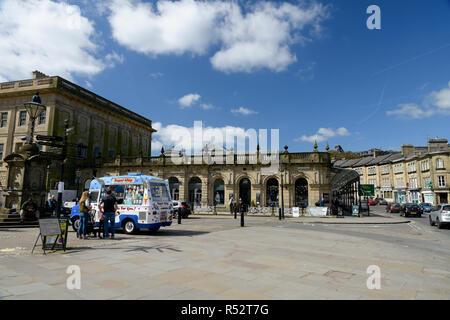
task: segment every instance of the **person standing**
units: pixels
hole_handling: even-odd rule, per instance
[[[112,195],[112,191],[108,188],[106,191],[106,196],[102,198],[99,206],[100,210],[101,216],[104,220],[104,239],[109,239],[109,230],[111,233],[111,239],[114,239],[115,233],[115,212],[118,211],[118,202],[116,198]]]
[[[88,191],[84,191],[79,202],[80,206],[79,210],[80,214],[80,222],[77,234],[78,239],[87,239],[87,225],[89,217],[90,206],[89,193]]]
[[[232,195],[229,200],[229,204],[230,212],[233,216],[234,204],[234,199]]]

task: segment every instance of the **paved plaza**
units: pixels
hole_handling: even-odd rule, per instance
[[[69,235],[67,252],[49,252],[45,256],[39,247],[31,256],[31,249],[39,232],[37,228],[0,229],[0,299],[192,299],[196,300],[215,299],[450,299],[450,229],[439,229],[427,225],[427,217],[406,219],[395,214],[383,214],[384,207],[377,207],[375,217],[315,218],[288,218],[280,222],[277,217],[246,217],[246,227],[240,227],[240,220],[229,216],[193,216],[183,222],[160,230],[156,235],[144,232],[134,235],[117,234],[116,240],[78,240],[72,230]],[[71,275],[65,272],[70,265],[79,266],[81,273],[81,288],[69,290],[65,284]],[[366,282],[370,275],[366,272],[370,265],[379,266],[381,274],[381,289],[368,289]]]

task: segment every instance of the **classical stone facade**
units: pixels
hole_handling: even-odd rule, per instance
[[[86,157],[88,161],[67,161],[66,166],[66,174],[64,178],[66,189],[75,189],[75,172],[78,167],[92,166],[95,158],[98,162],[108,158],[113,158],[119,154],[123,156],[138,156],[140,152],[144,156],[151,156],[151,136],[154,131],[150,120],[135,113],[69,81],[57,76],[48,76],[35,70],[32,79],[0,83],[0,182],[2,187],[6,185],[6,168],[3,159],[10,154],[18,151],[24,142],[21,138],[28,135],[31,122],[24,106],[24,102],[30,101],[35,92],[39,91],[43,103],[46,107],[46,111],[36,121],[35,135],[64,136],[64,121],[68,118],[70,127],[74,127],[74,133],[68,136],[68,141],[73,144],[82,144],[88,147],[82,155]],[[50,169],[47,189],[54,189],[59,177],[59,163],[54,162]],[[77,148],[69,148],[69,154],[74,155],[78,153]],[[53,151],[43,147],[41,151]]]
[[[360,180],[362,184],[373,184],[375,187],[375,196],[383,198],[390,202],[397,202],[401,203],[410,202],[426,202],[434,204],[443,203],[448,203],[450,200],[450,148],[447,139],[428,139],[428,146],[415,146],[408,144],[403,144],[401,153],[399,152],[360,158],[362,159],[342,160],[334,162],[334,167],[352,169],[358,172],[360,176]]]
[[[287,148],[284,153],[270,155],[257,152],[236,155],[232,153],[224,154],[221,164],[209,164],[208,157],[204,155],[171,157],[163,154],[157,157],[146,157],[124,158],[118,157],[113,161],[103,163],[97,170],[97,176],[108,176],[125,175],[129,173],[141,173],[155,176],[169,180],[170,190],[174,200],[186,201],[195,207],[210,208],[215,206],[217,210],[229,210],[229,200],[232,195],[236,199],[240,198],[251,207],[269,208],[281,206],[281,180],[283,175],[283,196],[285,208],[313,205],[322,198],[331,199],[331,165],[329,153],[321,152],[288,153]],[[86,189],[89,185],[92,175],[90,169],[85,169],[82,174]],[[272,166],[268,163],[272,158],[281,164]]]

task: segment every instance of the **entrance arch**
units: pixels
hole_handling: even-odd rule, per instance
[[[279,187],[278,180],[275,178],[271,178],[267,180],[266,187],[266,206],[271,207],[278,207],[279,205]]]
[[[248,178],[244,178],[240,180],[239,185],[239,196],[242,200],[243,204],[245,204],[248,206],[250,206],[251,196],[251,182]]]
[[[307,207],[308,205],[308,183],[306,179],[304,178],[298,178],[295,182],[295,206],[298,207]]]
[[[225,192],[224,180],[220,178],[219,178],[214,181],[213,194],[213,201],[214,205],[219,206],[224,205],[225,203],[224,198],[225,194],[224,190]]]
[[[202,188],[202,182],[200,178],[196,177],[192,177],[189,181],[188,186],[189,203],[190,203],[192,208],[195,206],[201,206]]]
[[[179,188],[180,184],[178,179],[175,177],[171,177],[167,180],[169,180],[169,188],[172,200],[179,200]]]

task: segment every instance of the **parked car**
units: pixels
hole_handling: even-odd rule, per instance
[[[172,201],[173,208],[174,212],[174,219],[177,218],[178,213],[181,209],[181,201]]]
[[[393,203],[386,206],[386,212],[394,213],[398,213],[400,212],[402,208],[400,204],[396,203]]]
[[[369,198],[368,202],[370,206],[376,205],[378,204],[378,200],[374,198]]]
[[[437,225],[438,228],[441,229],[446,225],[450,224],[450,204],[439,204],[430,212],[429,217],[429,222],[431,226]]]
[[[380,205],[388,205],[388,203],[385,199],[381,199],[379,202]]]
[[[419,205],[423,211],[424,212],[428,212],[428,213],[434,210],[434,206],[432,204],[428,203],[422,203]]]
[[[403,216],[407,217],[411,215],[421,217],[422,213],[423,213],[421,208],[417,204],[413,203],[405,203],[402,207],[400,213],[401,216]]]
[[[186,219],[191,213],[191,209],[189,205],[187,202],[173,201],[172,200],[174,212],[174,219],[176,219],[177,218],[179,213],[181,213],[183,219]]]

